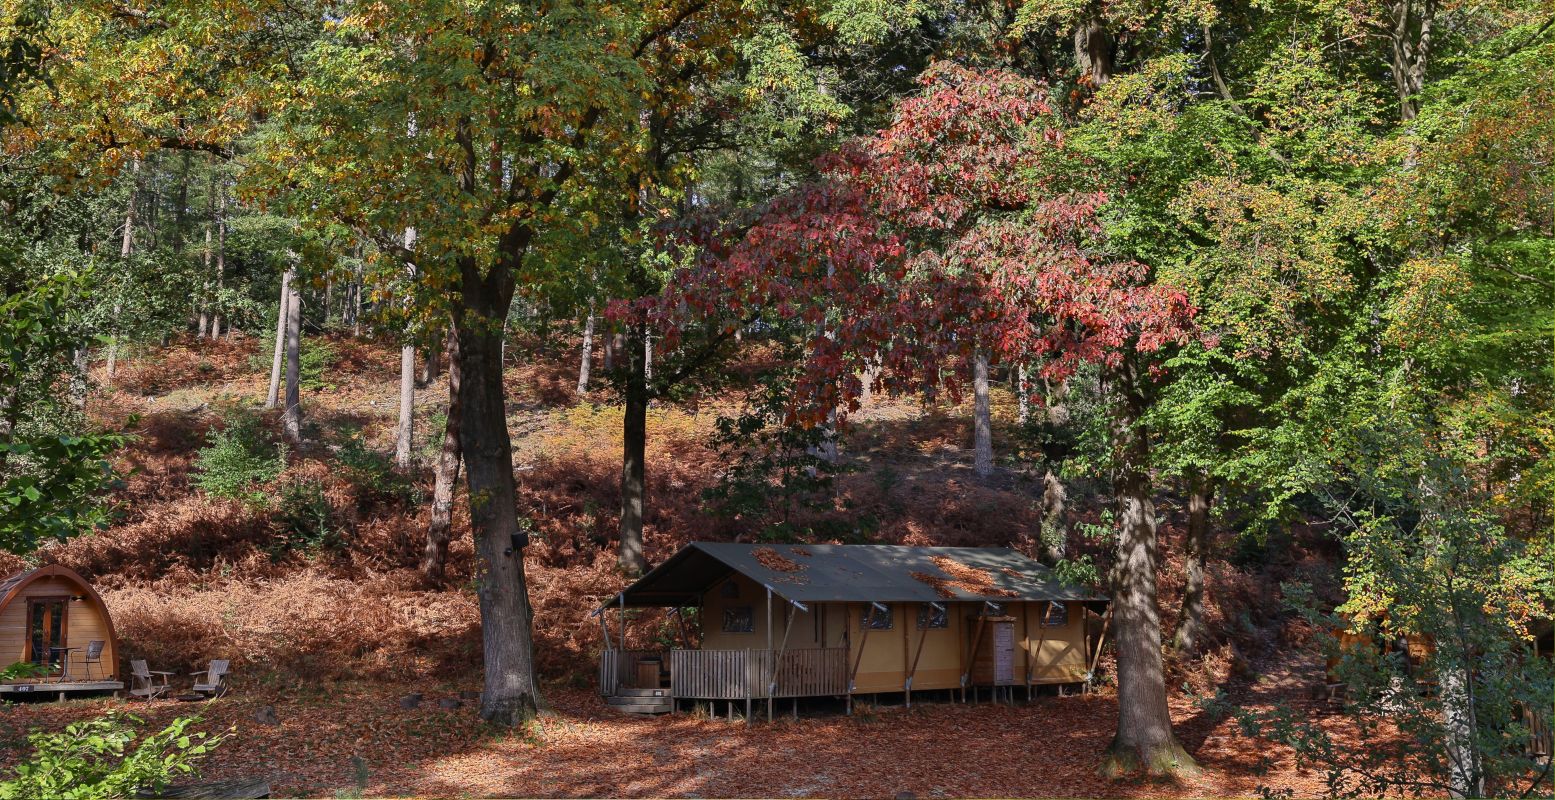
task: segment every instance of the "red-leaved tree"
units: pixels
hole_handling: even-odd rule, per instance
[[[631,308],[657,326],[668,348],[688,326],[733,325],[768,314],[804,320],[813,329],[804,376],[791,399],[793,422],[813,426],[855,407],[863,373],[896,390],[958,393],[970,358],[1035,362],[1044,376],[1061,381],[1085,363],[1100,365],[1114,402],[1114,474],[1119,507],[1118,552],[1112,579],[1115,639],[1118,651],[1119,724],[1105,767],[1109,771],[1175,772],[1193,764],[1173,736],[1167,708],[1156,597],[1157,547],[1147,434],[1140,426],[1161,351],[1196,336],[1192,307],[1183,293],[1155,283],[1147,266],[1109,256],[1098,213],[1104,194],[1062,192],[1045,178],[1054,159],[1067,158],[1060,120],[1051,113],[1041,84],[1011,73],[940,64],[925,73],[922,92],[899,103],[892,125],[822,162],[823,181],[772,201],[747,224],[702,231],[677,245],[695,247],[695,259],[662,293]]]

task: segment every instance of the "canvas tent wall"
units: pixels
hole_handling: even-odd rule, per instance
[[[1105,611],[1106,597],[1057,582],[1042,564],[1005,548],[949,548],[870,545],[761,545],[730,543],[693,543],[622,592],[607,607],[698,607],[702,618],[701,651],[734,653],[771,651],[776,664],[792,652],[843,651],[846,657],[811,661],[842,666],[852,693],[962,688],[980,677],[1003,686],[1081,682],[1088,668],[1086,615]],[[1002,644],[1005,669],[998,675],[973,674],[980,651],[995,659]],[[698,662],[682,657],[675,661],[685,667]]]

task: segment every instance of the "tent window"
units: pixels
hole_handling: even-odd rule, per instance
[[[1042,624],[1045,626],[1068,626],[1068,619],[1067,604],[1063,603],[1052,603],[1048,608],[1047,612]]]
[[[893,628],[893,613],[891,607],[887,606],[885,612],[871,605],[866,605],[861,611],[860,629],[888,630]]]
[[[919,605],[917,625],[919,630],[936,629],[943,629],[948,627],[948,607],[942,605],[938,609],[931,604],[925,603]]]
[[[993,617],[1004,616],[1006,612],[1005,604],[997,602],[985,602],[981,616]]]
[[[722,631],[728,633],[748,633],[753,632],[753,615],[751,606],[736,606],[725,609],[723,613],[723,622]]]

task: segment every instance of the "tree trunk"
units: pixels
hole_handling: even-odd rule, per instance
[[[628,334],[626,353],[628,374],[625,390],[625,409],[623,427],[624,441],[621,492],[620,538],[618,564],[628,575],[640,574],[646,566],[643,550],[643,525],[645,490],[646,415],[649,399],[647,361],[649,355],[648,342],[645,327],[637,323]]]
[[[202,286],[202,291],[198,300],[199,306],[198,313],[197,334],[198,338],[205,338],[209,335],[211,318],[210,299],[212,288],[212,283],[209,278],[212,260],[212,230],[211,221],[206,221],[204,236],[203,264],[206,277]]]
[[[132,163],[132,185],[127,206],[121,240],[121,258],[127,271],[130,269],[129,260],[133,252],[134,228],[136,221],[136,206],[140,183],[140,161],[136,158]],[[119,338],[116,331],[111,337],[106,360],[105,385],[111,386],[115,375],[119,343]],[[122,310],[122,288],[113,306],[113,315],[109,322],[110,329],[116,329]]]
[[[446,578],[445,567],[451,531],[451,522],[455,488],[457,484],[461,459],[460,434],[461,407],[460,398],[461,373],[457,338],[450,329],[445,348],[449,356],[449,401],[443,441],[435,471],[435,479],[431,515],[421,570],[428,584],[435,587],[443,587]]]
[[[217,186],[218,201],[217,218],[217,241],[215,273],[216,296],[212,299],[210,339],[220,338],[223,325],[223,319],[220,307],[220,295],[224,287],[225,263],[225,247],[228,231],[227,219],[228,201],[225,186],[218,181]],[[226,320],[227,326],[230,331],[231,321]]]
[[[282,275],[272,366],[269,386],[266,397],[265,409],[273,409],[277,407],[279,400],[280,381],[284,362],[289,300],[291,296],[291,284],[293,277],[293,270],[289,268]]]
[[[424,355],[424,361],[419,380],[419,386],[424,388],[436,381],[440,374],[443,345],[443,342],[435,342],[426,348]]]
[[[1095,89],[1105,85],[1113,73],[1113,55],[1114,41],[1101,18],[1093,15],[1080,22],[1073,34],[1073,40],[1075,59],[1080,71],[1080,80]]]
[[[408,343],[402,346],[401,355],[401,369],[399,403],[399,413],[397,430],[395,464],[402,469],[410,466],[412,450],[416,370],[414,345]]]
[[[1449,796],[1453,798],[1480,798],[1485,796],[1484,768],[1479,748],[1475,740],[1477,725],[1469,670],[1456,658],[1440,659],[1438,670],[1446,756]]]
[[[283,431],[286,438],[295,446],[301,443],[300,370],[301,308],[302,302],[295,275],[289,283],[289,294],[286,304],[285,331],[286,350],[285,383],[283,415]]]
[[[607,375],[614,369],[614,355],[617,347],[616,343],[618,338],[616,334],[610,334],[605,337],[602,356],[602,369]]]
[[[513,265],[494,265],[485,276],[471,258],[460,265],[462,287],[455,299],[454,322],[458,337],[460,422],[459,442],[464,461],[472,530],[477,556],[476,578],[482,622],[484,682],[480,716],[496,725],[515,726],[534,718],[539,701],[533,666],[532,612],[528,599],[522,550],[512,547],[519,530],[511,445],[507,424],[502,368],[504,322],[511,304]]]
[[[593,338],[595,323],[595,317],[591,303],[585,322],[583,331],[579,375],[577,386],[577,394],[583,394],[588,390],[592,360]]]
[[[1118,548],[1112,574],[1112,625],[1117,658],[1118,726],[1101,768],[1102,774],[1115,777],[1141,770],[1152,776],[1195,771],[1196,765],[1174,736],[1168,707],[1161,646],[1161,629],[1157,599],[1158,542],[1156,516],[1149,471],[1149,441],[1141,422],[1145,407],[1136,376],[1126,372],[1121,381],[1114,433],[1118,455],[1114,483],[1118,506]]]
[[[980,349],[974,354],[973,365],[974,414],[974,473],[980,478],[988,478],[993,473],[993,456],[991,440],[991,413],[989,393],[989,361],[986,352]]]
[[[1431,52],[1434,18],[1437,8],[1437,0],[1397,0],[1391,6],[1393,22],[1389,37],[1391,48],[1390,69],[1400,106],[1401,119],[1406,122],[1414,119],[1419,112],[1418,96],[1424,88],[1427,68]]]
[[[1189,657],[1196,655],[1205,643],[1207,628],[1205,621],[1205,570],[1208,548],[1209,516],[1214,490],[1213,480],[1196,470],[1190,470],[1184,479],[1188,497],[1188,513],[1185,546],[1186,563],[1183,608],[1173,643],[1173,649],[1182,656]]]
[[[1029,421],[1029,397],[1028,374],[1027,366],[1023,363],[1017,367],[1016,384],[1018,422],[1023,426]]]
[[[1041,506],[1042,544],[1044,556],[1051,565],[1066,558],[1069,527],[1067,511],[1067,491],[1057,472],[1056,466],[1050,464],[1044,473]]]

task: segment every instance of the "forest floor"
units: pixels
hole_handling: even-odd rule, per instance
[[[27,728],[51,729],[113,709],[127,710],[154,724],[199,711],[206,731],[234,730],[235,736],[216,751],[205,769],[206,778],[264,778],[279,796],[587,797],[894,797],[906,791],[917,797],[1162,797],[1255,796],[1261,786],[1310,798],[1323,794],[1322,773],[1296,768],[1289,750],[1242,734],[1233,720],[1215,718],[1181,695],[1170,702],[1177,733],[1202,769],[1197,775],[1174,781],[1110,781],[1097,776],[1094,765],[1109,741],[1116,718],[1116,701],[1108,692],[1020,701],[1013,705],[918,702],[911,708],[860,704],[851,718],[834,709],[790,719],[785,706],[770,724],[762,715],[751,724],[698,714],[640,717],[612,713],[590,689],[553,687],[545,693],[552,710],[530,729],[516,733],[495,731],[480,722],[471,702],[449,711],[437,701],[457,698],[459,688],[377,683],[311,685],[305,692],[252,683],[202,707],[171,700],[146,703],[102,699],[8,706],[0,712],[0,760],[13,761]],[[1306,688],[1314,677],[1316,661],[1296,654],[1230,687],[1231,702],[1261,710],[1279,702],[1307,708]],[[397,698],[413,690],[427,695],[418,709],[402,710]],[[278,726],[254,720],[262,705],[274,707]]]
[[[242,413],[259,414],[274,437],[276,414],[260,410],[268,364],[253,338],[178,342],[125,358],[114,389],[94,390],[87,411],[100,425],[132,436],[117,463],[126,480],[113,497],[120,517],[109,529],[41,550],[38,560],[70,566],[96,584],[113,614],[122,658],[146,658],[152,668],[190,672],[214,657],[233,660],[237,691],[208,705],[97,700],[0,707],[0,771],[26,755],[26,735],[121,707],[156,723],[199,711],[208,730],[235,730],[210,763],[208,777],[265,776],[283,796],[897,796],[1248,796],[1262,785],[1313,797],[1323,776],[1295,770],[1289,751],[1243,736],[1234,722],[1210,717],[1190,697],[1226,688],[1243,705],[1301,704],[1322,670],[1306,630],[1280,609],[1284,581],[1334,587],[1334,557],[1313,537],[1285,539],[1248,555],[1224,545],[1208,562],[1210,649],[1201,660],[1167,663],[1177,732],[1205,770],[1179,783],[1106,782],[1093,773],[1117,718],[1110,690],[1007,707],[926,703],[747,725],[686,714],[648,720],[615,715],[591,691],[600,630],[587,614],[626,582],[615,563],[622,413],[605,387],[576,394],[576,356],[556,348],[514,353],[507,376],[521,516],[534,526],[525,564],[534,616],[535,656],[553,712],[519,735],[482,726],[470,703],[450,711],[437,702],[478,688],[481,642],[468,523],[462,498],[456,505],[447,587],[427,587],[417,573],[447,384],[440,380],[417,393],[416,467],[407,475],[352,474],[346,448],[392,453],[399,351],[388,344],[336,336],[324,384],[304,392],[305,442],[289,451],[286,471],[255,500],[208,498],[192,482],[206,436]],[[719,415],[741,407],[737,393],[657,403],[650,409],[645,546],[652,564],[689,542],[770,536],[773,513],[798,540],[1039,548],[1041,463],[1019,433],[1012,394],[994,387],[996,476],[983,482],[972,477],[968,407],[878,396],[857,415],[842,440],[846,471],[822,506],[800,504],[739,518],[719,513],[703,497],[728,469],[728,457],[709,443]],[[1071,484],[1070,557],[1091,557],[1103,575],[1111,558],[1105,536],[1083,536],[1084,522],[1104,531],[1105,483],[1077,475]],[[317,486],[328,508],[307,508],[338,534],[336,548],[276,548],[295,520],[284,487]],[[1182,593],[1182,510],[1163,490],[1161,618],[1174,621]],[[662,633],[663,615],[646,614],[628,626],[627,645],[646,645]],[[413,690],[427,694],[419,709],[401,710],[397,699]],[[261,706],[274,706],[278,727],[255,720]],[[20,559],[0,555],[0,574],[26,566]],[[414,491],[383,490],[383,480],[408,482]]]

